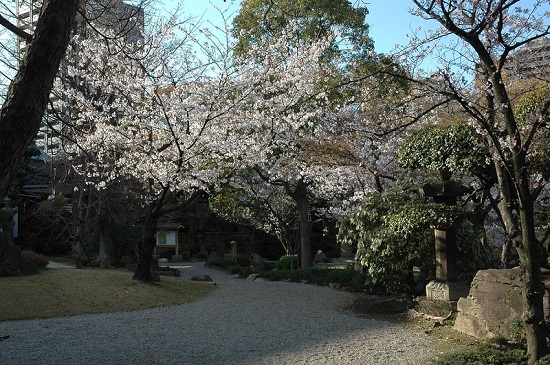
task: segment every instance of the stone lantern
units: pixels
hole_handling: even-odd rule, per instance
[[[456,222],[444,227],[434,227],[435,243],[436,278],[426,285],[426,293],[427,299],[435,300],[456,301],[461,297],[467,295],[469,290],[469,285],[458,281],[457,276],[457,248],[456,231],[457,227],[460,222]],[[441,183],[433,184],[426,184],[421,187],[420,191],[424,196],[431,197],[435,203],[443,204],[451,206],[457,204],[457,198],[469,192],[470,188],[461,185],[455,181],[450,180],[451,173],[440,173]]]

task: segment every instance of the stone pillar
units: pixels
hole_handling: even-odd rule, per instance
[[[448,229],[444,230],[434,229],[435,241],[435,248],[436,270],[436,279],[444,281],[456,281],[457,277],[456,268],[456,254],[457,256],[456,247],[456,229]]]
[[[237,247],[237,243],[236,241],[232,241],[230,242],[231,250],[230,257],[235,260],[237,259],[238,253]]]

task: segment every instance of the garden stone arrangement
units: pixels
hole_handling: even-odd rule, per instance
[[[266,364],[424,364],[432,355],[433,344],[429,336],[419,329],[353,314],[347,309],[357,298],[355,294],[326,287],[284,282],[248,281],[204,267],[203,263],[181,263],[178,267],[182,277],[189,278],[199,275],[209,275],[218,287],[213,293],[195,302],[183,305],[131,312],[88,315],[38,320],[12,321],[0,323],[0,334],[10,336],[0,343],[0,364],[180,364]]]

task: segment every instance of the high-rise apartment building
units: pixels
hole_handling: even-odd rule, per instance
[[[533,77],[550,77],[550,38],[545,37],[533,41],[527,44],[523,47],[517,50],[510,55],[508,70],[511,72],[511,76],[518,78]]]

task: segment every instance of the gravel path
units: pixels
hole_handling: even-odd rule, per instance
[[[390,365],[424,364],[432,353],[432,340],[419,330],[389,322],[356,316],[343,308],[354,300],[353,294],[325,287],[282,282],[248,281],[205,268],[201,263],[181,265],[180,270],[184,277],[200,274],[210,275],[217,284],[217,290],[199,301],[177,306],[130,312],[66,317],[49,319],[0,322],[0,336],[11,336],[0,342],[0,365],[31,364],[130,364],[134,365],[149,364],[265,365],[284,364],[361,364]]]

